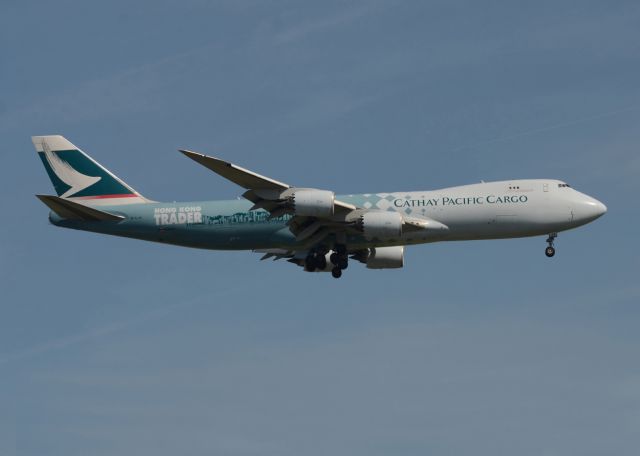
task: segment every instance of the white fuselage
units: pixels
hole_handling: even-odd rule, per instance
[[[545,235],[574,228],[590,222],[606,212],[606,207],[598,201],[567,186],[564,182],[553,180],[514,180],[509,181],[482,183],[429,191],[347,195],[340,195],[339,199],[365,209],[400,212],[405,217],[428,221],[426,230],[404,230],[399,237],[391,239],[369,239],[357,234],[348,235],[346,241],[350,249],[416,244],[441,241],[495,239]],[[98,202],[96,206],[124,217],[120,223],[99,223],[63,219],[52,212],[51,220],[54,224],[66,227],[198,248],[232,250],[283,248],[303,250],[313,247],[314,237],[301,241],[294,236],[283,218],[270,219],[264,210],[250,211],[251,202],[244,200],[214,201],[110,205]]]
[[[404,233],[401,241],[408,244],[449,240],[464,240],[493,239],[542,235],[570,229],[589,223],[605,213],[607,208],[601,202],[570,187],[562,181],[537,179],[533,180],[516,180],[473,184],[431,191],[413,192],[398,192],[387,194],[348,196],[340,198],[362,204],[368,207],[386,210],[392,209],[413,217],[427,217],[445,225],[448,229]]]

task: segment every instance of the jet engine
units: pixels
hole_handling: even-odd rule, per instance
[[[369,240],[374,239],[386,240],[391,239],[397,239],[401,237],[403,221],[402,216],[398,212],[384,211],[369,211],[362,214],[357,224],[359,228],[364,234],[365,238]]]
[[[293,189],[292,193],[288,197],[288,203],[295,214],[300,216],[321,217],[331,217],[334,213],[335,194],[331,191],[312,189]]]
[[[402,268],[404,263],[404,246],[393,246],[389,247],[382,247],[370,248],[369,255],[366,261],[366,267],[370,269],[379,269]]]

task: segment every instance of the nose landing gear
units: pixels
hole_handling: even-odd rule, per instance
[[[546,241],[548,243],[548,247],[545,250],[545,255],[550,258],[554,256],[555,254],[554,241],[556,237],[557,239],[557,233],[550,233],[549,236]]]

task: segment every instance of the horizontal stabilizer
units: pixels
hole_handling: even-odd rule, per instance
[[[119,221],[124,219],[125,217],[117,215],[80,204],[57,196],[49,195],[36,195],[41,201],[62,218],[67,219],[91,221]]]

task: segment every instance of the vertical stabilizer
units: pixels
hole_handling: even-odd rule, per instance
[[[41,159],[59,197],[72,200],[82,200],[86,203],[95,204],[106,204],[110,205],[147,202],[145,198],[62,136],[58,135],[33,136],[32,140],[37,152]]]

